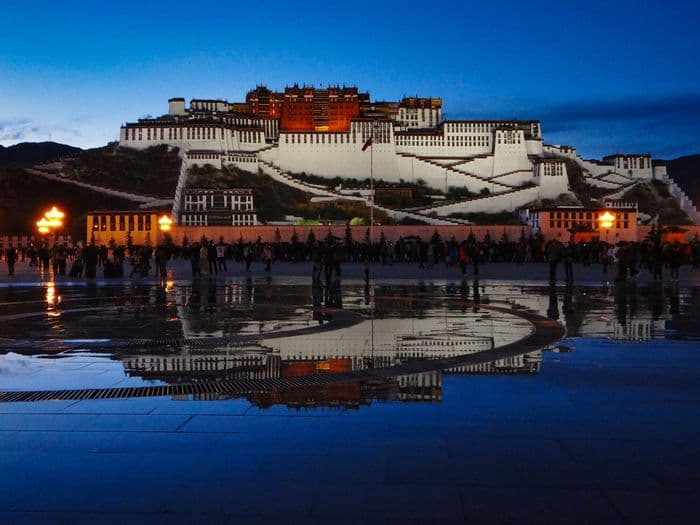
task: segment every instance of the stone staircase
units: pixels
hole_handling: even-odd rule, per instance
[[[168,199],[163,199],[126,192],[75,180],[66,177],[64,173],[56,171],[55,165],[52,165],[51,171],[47,171],[43,165],[38,165],[31,168],[25,168],[24,172],[51,180],[87,189],[107,195],[134,202],[139,203],[140,207],[150,207],[159,204],[164,201],[170,202]]]
[[[700,223],[700,213],[691,199],[669,175],[665,174],[662,179],[668,186],[670,194],[678,201],[680,207],[696,225]]]
[[[497,194],[478,196],[456,201],[446,201],[418,208],[411,208],[412,212],[423,214],[436,213],[440,216],[458,212],[464,213],[479,212],[495,212],[507,210],[512,211],[538,198],[539,186],[533,184],[529,184],[525,186],[511,189]]]
[[[506,191],[515,188],[515,186],[491,180],[485,177],[453,167],[455,165],[461,163],[446,164],[442,164],[428,157],[415,155],[407,153],[398,154],[407,158],[413,157],[417,161],[422,162],[439,169],[452,173],[473,183],[480,188],[488,188],[492,193],[496,193],[500,190]]]

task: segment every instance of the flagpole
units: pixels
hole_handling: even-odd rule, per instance
[[[374,142],[373,140],[374,124],[373,122],[370,138],[370,191],[371,195],[370,208],[370,249],[373,242],[374,222],[374,202],[373,175],[373,156]]]

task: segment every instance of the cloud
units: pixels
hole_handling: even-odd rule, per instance
[[[3,135],[16,133],[17,128],[24,127],[30,123],[30,119],[0,119],[0,140],[2,139]]]
[[[0,119],[0,145],[9,146],[22,142],[33,142],[52,141],[85,148],[101,146],[114,139],[118,132],[118,127],[111,129],[104,123],[82,118],[71,121],[49,120],[38,122],[28,118]]]

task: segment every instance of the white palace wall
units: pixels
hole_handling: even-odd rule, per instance
[[[154,146],[165,144],[183,149],[230,151],[256,151],[266,146],[264,131],[253,128],[249,129],[233,129],[223,126],[189,126],[185,125],[179,126],[154,126],[122,127],[120,131],[120,146],[141,150]]]
[[[532,170],[532,165],[528,159],[527,148],[525,143],[524,132],[521,130],[496,130],[495,137],[494,154],[493,175],[497,175],[507,173],[523,170]]]
[[[484,187],[493,192],[494,185],[491,183],[480,178],[467,174],[458,172],[430,162],[425,158],[397,155],[396,158],[399,178],[405,181],[410,181],[415,183],[418,179],[422,179],[428,187],[444,190],[450,187],[465,187],[470,191],[474,193],[479,193]]]
[[[304,172],[327,178],[344,177],[363,179],[370,177],[370,161],[372,158],[375,179],[381,178],[388,182],[398,182],[399,178],[393,144],[374,142],[370,149],[362,151],[362,141],[357,136],[353,142],[351,133],[281,133],[275,164],[284,170],[294,173]]]

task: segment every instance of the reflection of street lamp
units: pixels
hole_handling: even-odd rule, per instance
[[[613,221],[615,220],[615,216],[608,211],[606,211],[598,217],[599,224],[601,228],[603,228],[606,232],[606,243],[608,243],[608,233],[610,229],[613,225]]]

